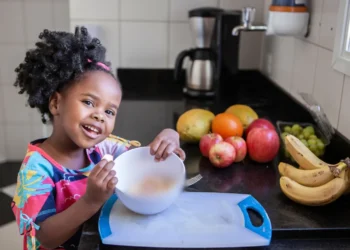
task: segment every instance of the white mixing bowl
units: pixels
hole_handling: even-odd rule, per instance
[[[118,197],[125,206],[136,213],[148,215],[161,212],[171,206],[183,189],[186,177],[185,167],[182,160],[174,153],[167,157],[167,160],[156,162],[154,157],[150,153],[150,147],[139,147],[126,152],[122,154],[114,160],[115,164],[114,168],[117,173],[118,182],[116,186],[116,193]],[[162,192],[150,193],[146,195],[136,195],[131,190],[141,183],[146,177],[167,178],[171,178],[173,184]]]

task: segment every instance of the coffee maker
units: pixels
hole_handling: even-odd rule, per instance
[[[232,29],[240,24],[241,20],[241,11],[230,11],[219,8],[203,7],[190,10],[189,13],[190,26],[195,43],[195,48],[188,49],[180,52],[176,59],[175,64],[174,75],[175,81],[179,81],[182,70],[184,60],[187,56],[190,60],[186,72],[186,82],[183,89],[184,93],[190,96],[201,97],[210,97],[215,96],[222,76],[227,73],[232,74],[237,73],[238,69],[239,41],[239,36],[232,36]]]

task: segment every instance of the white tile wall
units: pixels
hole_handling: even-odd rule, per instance
[[[313,94],[315,98],[320,104],[324,108],[325,112],[333,126],[337,127],[338,124],[339,112],[344,80],[344,75],[336,71],[331,68],[332,52],[329,51],[322,48],[318,48],[318,57],[316,69],[315,80],[315,84]]]
[[[293,38],[285,37],[274,37],[272,41],[273,43],[273,48],[270,53],[272,62],[271,67],[271,76],[273,80],[279,83],[285,89],[289,91],[291,88],[292,77],[292,73],[291,69],[293,68],[294,57],[295,45],[295,41]]]
[[[24,94],[18,94],[19,89],[11,85],[4,85],[3,87],[4,95],[5,93],[4,98],[5,117],[6,123],[10,124],[11,123],[27,123],[30,119],[30,111],[29,113],[30,109],[25,107],[27,99],[26,95]]]
[[[6,161],[6,152],[5,143],[6,145],[5,138],[5,128],[4,124],[0,123],[0,139],[1,137],[0,142],[0,163],[2,163]]]
[[[104,30],[108,30],[105,41],[107,49],[107,55],[114,53],[111,57],[113,67],[146,68],[174,68],[175,60],[179,52],[190,47],[193,43],[190,30],[188,15],[188,10],[199,7],[219,7],[227,9],[241,9],[242,7],[250,5],[257,9],[256,22],[261,22],[263,15],[264,1],[260,0],[149,0],[108,0],[101,1],[105,6],[97,6],[96,2],[91,0],[84,2],[84,7],[80,7],[82,0],[71,0],[70,6],[71,20],[71,30],[73,30],[76,24],[82,25],[87,24],[97,24]],[[255,69],[260,67],[261,46],[263,37],[263,33],[243,33],[241,43],[239,66],[242,69]],[[102,21],[111,23],[108,29]],[[106,8],[106,14],[102,13]],[[119,51],[115,48],[119,45]]]
[[[5,126],[5,136],[6,156],[7,160],[22,160],[25,155],[27,148],[27,143],[28,145],[30,139],[31,127],[29,124],[24,124],[26,125],[21,124],[7,123]]]
[[[121,52],[120,50],[121,57],[121,67],[134,67],[138,68],[142,67],[153,68],[159,68],[166,67],[167,63],[168,39],[167,31],[168,27],[167,23],[157,23],[135,22],[121,22]]]
[[[310,5],[311,9],[310,14],[310,31],[309,36],[304,40],[317,44],[319,43],[320,33],[321,21],[322,17],[323,5],[324,0],[310,0]],[[329,0],[325,0],[327,1]]]
[[[0,44],[0,56],[0,82],[1,84],[12,85],[14,82],[16,77],[14,69],[24,60],[26,48],[26,46],[23,41],[21,44],[17,44],[3,43]]]
[[[293,72],[292,78],[291,91],[294,96],[300,100],[302,99],[298,93],[299,92],[313,93],[314,85],[314,80],[317,60],[318,58],[318,47],[310,43],[302,42],[304,41],[295,38],[295,51],[294,64],[292,72]]]
[[[73,19],[80,19],[103,20],[118,20],[119,16],[118,17],[119,11],[119,0],[97,0],[99,1],[93,0],[69,0],[69,4],[70,16]]]
[[[51,131],[51,126],[46,127],[41,124],[41,118],[37,111],[24,106],[25,96],[18,95],[13,85],[15,78],[14,70],[24,58],[26,50],[33,47],[43,29],[53,29],[65,31],[72,30],[77,25],[97,25],[102,28],[99,37],[107,49],[107,59],[111,60],[113,68],[122,67],[142,67],[147,68],[162,67],[173,67],[177,55],[181,50],[189,48],[193,43],[191,36],[188,19],[188,10],[198,7],[207,6],[234,9],[240,9],[247,4],[252,5],[257,8],[257,21],[262,20],[264,1],[224,0],[76,0],[1,0],[0,5],[0,15],[2,19],[0,26],[0,32],[7,35],[0,37],[0,86],[4,96],[0,101],[0,106],[5,110],[0,110],[0,129],[5,132],[0,143],[0,158],[5,155],[2,144],[6,144],[6,158],[13,160],[21,160],[28,141]],[[255,68],[259,67],[261,38],[256,34],[243,34],[242,39],[242,48],[240,52],[240,68]]]
[[[320,38],[319,43],[322,46],[331,50],[333,50],[333,47],[336,29],[337,17],[338,8],[339,4],[339,0],[324,0],[323,3],[322,15],[321,20],[321,25],[319,33]]]
[[[71,31],[75,31],[74,30],[76,26],[81,26],[85,25],[88,29],[88,25],[97,25],[97,27],[100,27],[99,33],[98,37],[103,44],[106,48],[107,50],[106,59],[112,62],[112,67],[116,67],[119,63],[119,49],[120,45],[119,36],[119,25],[117,25],[112,21],[85,21],[77,20],[71,22]]]
[[[25,106],[26,96],[17,94],[18,90],[13,85],[15,78],[15,68],[24,60],[26,50],[33,47],[43,29],[54,29],[68,31],[70,22],[69,13],[69,0],[0,0],[0,14],[1,18],[0,27],[0,33],[5,35],[0,35],[0,161],[7,160],[23,160],[29,140],[44,136],[43,135],[45,127],[41,124],[41,118],[37,111]]]
[[[24,19],[26,39],[27,42],[34,42],[39,40],[38,35],[45,29],[53,30],[54,26],[53,12],[52,1],[42,0],[33,0],[29,1],[24,1]]]
[[[333,126],[350,139],[350,119],[348,113],[348,109],[350,105],[350,78],[345,76],[332,68],[331,63],[337,16],[339,1],[319,0],[310,0],[311,4],[311,32],[309,37],[300,39],[291,37],[287,38],[269,37],[265,38],[262,69],[264,73],[295,96],[298,91],[312,93],[315,99],[321,104]],[[287,46],[286,39],[293,41],[295,46],[294,51],[291,45]],[[271,1],[265,0],[265,18],[267,15],[267,7]],[[292,75],[292,80],[289,89],[287,78]],[[279,57],[284,57],[283,67],[280,65],[282,59]],[[292,64],[289,63],[292,59]]]
[[[70,31],[70,21],[69,0],[52,0],[53,2],[53,23],[56,30],[66,31]]]
[[[5,113],[4,100],[3,102],[4,96],[4,86],[0,84],[0,124],[4,124],[6,122]],[[0,138],[2,138],[1,136]]]
[[[219,1],[217,0],[170,0],[170,10],[171,8],[170,15],[170,20],[173,21],[188,21],[188,11],[192,9],[205,6],[206,7],[218,7]]]
[[[20,43],[24,41],[23,14],[23,3],[14,1],[6,1],[4,2],[0,1],[0,15],[3,21],[0,22],[0,43]],[[8,24],[11,23],[11,26]]]
[[[194,46],[194,42],[191,38],[191,32],[188,23],[170,23],[170,31],[169,52],[169,58],[168,63],[169,67],[174,67],[176,58],[179,53],[183,50],[190,47]]]
[[[159,0],[121,0],[120,13],[120,20],[132,20],[153,21],[168,21],[169,5],[169,1]],[[158,6],[155,8],[149,8],[149,6]]]

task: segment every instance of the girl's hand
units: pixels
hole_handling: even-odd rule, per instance
[[[115,176],[116,172],[111,168],[115,165],[113,161],[108,162],[104,159],[97,164],[91,172],[88,178],[86,193],[83,197],[87,203],[96,206],[101,207],[103,204],[113,193],[118,180]]]
[[[184,151],[180,148],[180,144],[179,135],[175,130],[171,129],[164,129],[161,133],[157,135],[155,139],[150,143],[151,153],[153,156],[154,154],[157,161],[161,160],[165,160],[171,153],[175,153],[176,154],[183,160],[185,160],[186,156]]]

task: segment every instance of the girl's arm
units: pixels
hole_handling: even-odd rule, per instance
[[[96,205],[88,204],[84,196],[68,208],[60,213],[59,213],[48,218],[40,224],[39,222],[40,228],[36,234],[38,240],[44,248],[52,249],[62,244],[72,237],[78,230],[81,225],[91,217],[98,211],[100,207]]]
[[[97,212],[103,204],[113,193],[117,180],[115,176],[115,171],[111,170],[114,164],[113,162],[107,163],[106,159],[98,163],[91,172],[88,178],[87,189],[84,196],[65,210],[48,218],[40,223],[40,230],[37,231],[37,237],[40,243],[46,248],[54,248],[65,242],[75,234],[81,225]]]

